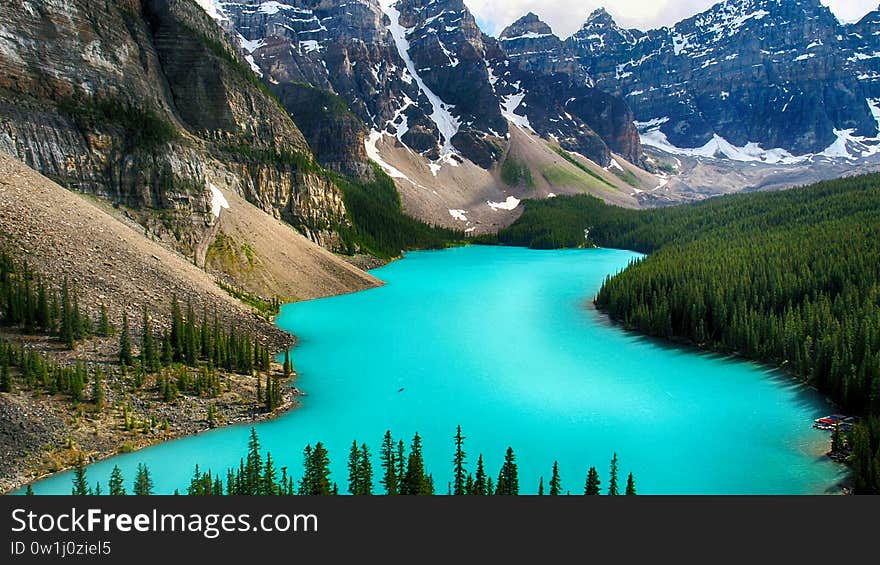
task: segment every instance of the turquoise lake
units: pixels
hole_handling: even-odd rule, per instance
[[[640,494],[818,494],[832,491],[845,469],[822,456],[829,446],[829,434],[811,429],[812,420],[834,410],[815,392],[758,365],[674,347],[624,332],[591,307],[590,301],[606,276],[622,270],[637,254],[604,249],[549,251],[474,246],[434,252],[415,252],[373,273],[388,285],[361,293],[284,306],[277,324],[300,337],[292,357],[299,375],[296,386],[307,392],[301,407],[276,420],[256,425],[262,444],[299,479],[304,445],[321,441],[330,449],[334,481],[346,492],[348,450],[354,438],[372,448],[376,492],[381,492],[377,451],[386,428],[408,443],[417,430],[423,438],[427,470],[433,474],[438,494],[446,493],[451,474],[455,426],[461,424],[471,472],[481,452],[490,474],[496,477],[508,444],[516,451],[522,493],[536,493],[540,475],[547,483],[554,460],[558,460],[564,490],[581,495],[588,467],[597,466],[605,489],[612,453],[619,454],[622,485],[628,472],[633,471]],[[138,462],[149,465],[159,494],[184,491],[196,463],[223,476],[245,453],[249,424],[203,433],[97,463],[88,468],[89,482],[106,481],[115,463],[123,470],[129,492]],[[33,485],[36,494],[70,494],[71,474],[66,472]]]

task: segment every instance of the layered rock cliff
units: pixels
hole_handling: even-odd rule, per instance
[[[95,194],[126,208],[153,234],[198,260],[214,231],[211,184],[234,190],[271,215],[283,218],[313,240],[333,249],[337,242],[337,228],[347,223],[343,201],[338,189],[319,172],[302,133],[238,56],[217,24],[191,0],[123,0],[116,2],[11,0],[0,5],[0,148],[66,187]]]

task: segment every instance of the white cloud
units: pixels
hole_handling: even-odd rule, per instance
[[[715,4],[718,0],[586,0],[572,4],[571,0],[464,0],[484,29],[489,35],[497,35],[508,25],[531,10],[553,27],[554,31],[563,38],[577,31],[590,13],[597,8],[605,7],[621,26],[648,29],[672,25],[681,20],[696,14]],[[855,21],[877,7],[878,0],[822,0],[842,21]]]

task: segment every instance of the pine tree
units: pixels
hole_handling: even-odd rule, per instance
[[[473,495],[484,496],[492,493],[488,491],[488,478],[485,471],[482,454],[478,456],[477,466],[474,479]]]
[[[60,337],[62,342],[66,345],[68,349],[73,349],[75,340],[74,331],[73,310],[71,302],[70,292],[67,279],[65,278],[62,286],[61,297],[61,302]]]
[[[466,471],[464,466],[466,458],[466,454],[463,449],[463,442],[466,438],[462,434],[460,424],[454,437],[455,447],[455,452],[453,461],[454,465],[454,482],[453,495],[465,495],[465,491]]]
[[[625,495],[637,495],[634,479],[633,473],[631,471],[628,476],[626,488]]]
[[[283,365],[283,372],[285,381],[289,380],[292,374],[293,370],[292,363],[289,350],[285,350],[285,353]]]
[[[262,461],[260,453],[260,443],[255,428],[251,428],[250,436],[248,444],[248,451],[246,459],[245,473],[244,482],[245,494],[252,495],[260,495],[262,467]]]
[[[277,481],[275,466],[270,452],[267,452],[266,461],[263,474],[261,494],[266,495],[276,495],[281,494]]]
[[[359,461],[360,469],[359,473],[360,479],[360,488],[359,495],[373,495],[373,473],[371,460],[368,446],[364,443],[361,444],[360,455]]]
[[[561,481],[558,466],[558,462],[554,461],[551,478],[549,485],[550,488],[549,493],[552,496],[556,496],[561,494]]]
[[[600,483],[601,483],[598,472],[595,467],[590,467],[587,475],[584,494],[587,495],[600,495]]]
[[[403,484],[405,479],[407,460],[404,441],[402,439],[398,441],[396,457],[397,465],[398,491],[399,494],[404,494],[403,490],[404,486]]]
[[[138,496],[145,496],[152,495],[154,486],[148,467],[144,463],[139,463],[133,489],[134,494]]]
[[[86,470],[85,461],[81,453],[78,457],[76,465],[74,468],[72,495],[81,496],[89,495],[89,489],[86,474]]]
[[[313,458],[313,469],[316,482],[314,495],[330,495],[335,488],[331,490],[330,473],[330,462],[328,453],[321,442],[316,443],[312,456]]]
[[[502,467],[499,476],[495,494],[498,495],[519,495],[518,471],[514,452],[512,447],[508,447]]]
[[[539,479],[538,496],[544,495],[544,484],[543,477],[542,475]]]
[[[34,492],[31,484],[28,484],[26,488],[26,492],[25,495],[29,496],[33,496],[34,494]]]
[[[130,339],[127,312],[123,311],[122,327],[120,333],[118,357],[121,365],[126,366],[131,366],[133,363],[131,343]]]
[[[618,480],[618,458],[615,452],[611,461],[610,468],[610,474],[608,491],[608,495],[619,495]]]
[[[98,334],[103,337],[109,337],[112,335],[113,331],[109,321],[106,305],[102,304],[100,308],[100,314],[98,330]]]
[[[831,438],[831,453],[838,453],[842,451],[843,445],[843,440],[841,432],[839,423],[834,425]]]
[[[4,392],[11,393],[13,389],[12,382],[12,378],[10,372],[9,362],[7,356],[3,355],[2,363],[0,363],[0,392]]]
[[[412,441],[409,454],[406,471],[401,489],[401,494],[408,495],[428,495],[432,493],[433,488],[425,470],[422,451],[421,439],[417,431]]]
[[[384,486],[386,495],[398,495],[398,478],[396,466],[396,455],[394,449],[394,442],[390,430],[387,430],[385,434],[380,452],[380,460],[383,473],[380,483]]]
[[[102,381],[102,372],[100,367],[96,367],[92,379],[91,400],[99,410],[103,408],[105,397]]]
[[[124,481],[122,473],[118,465],[115,465],[111,473],[109,481],[109,494],[112,496],[121,496],[126,494],[124,486]]]
[[[348,464],[349,476],[349,485],[348,490],[350,494],[355,495],[359,494],[361,489],[361,478],[360,474],[361,470],[359,450],[356,439],[352,444],[350,451]]]
[[[176,363],[184,360],[184,325],[179,303],[176,296],[172,296],[172,318],[169,338],[172,354],[172,360]]]
[[[141,364],[146,371],[153,373],[159,371],[159,356],[153,335],[151,324],[146,305],[144,305],[142,322],[143,332],[141,352]]]

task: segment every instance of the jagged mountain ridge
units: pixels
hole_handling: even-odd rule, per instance
[[[843,24],[818,0],[727,0],[673,26],[645,32],[620,28],[605,10],[594,11],[582,28],[565,42],[601,88],[626,98],[650,144],[683,148],[705,148],[707,156],[716,150],[733,158],[788,162],[798,155],[825,153],[830,157],[858,157],[878,151],[861,139],[877,137],[876,101],[880,84],[877,68],[878,37],[873,34],[880,19],[875,11],[857,24]]]
[[[510,114],[526,115],[525,107],[511,107],[511,97],[521,94],[523,84],[492,73],[508,59],[503,45],[482,33],[470,11],[461,0],[402,0],[384,8],[375,0],[288,0],[284,3],[247,0],[240,2],[211,1],[221,23],[249,54],[256,68],[277,91],[286,83],[302,82],[332,91],[347,101],[351,110],[366,124],[365,132],[385,132],[397,137],[400,143],[441,166],[456,159],[455,153],[487,170],[503,158]],[[604,166],[610,163],[610,150],[603,134],[613,122],[599,120],[593,124],[594,115],[587,115],[560,140],[568,149],[580,152]],[[623,155],[638,162],[638,136]],[[609,139],[631,134],[627,123],[623,134],[615,129]],[[593,94],[586,90],[569,93],[580,97]]]

